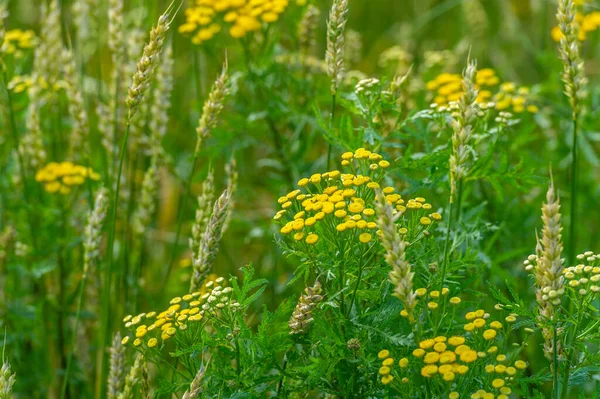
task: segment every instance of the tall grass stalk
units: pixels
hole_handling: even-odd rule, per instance
[[[207,99],[204,104],[198,127],[196,128],[197,139],[192,162],[192,169],[185,183],[183,190],[183,196],[178,211],[177,224],[175,238],[172,245],[171,256],[167,268],[163,282],[163,289],[167,282],[177,255],[177,249],[180,236],[183,219],[184,210],[186,206],[192,181],[194,176],[202,146],[205,140],[208,139],[212,131],[217,125],[219,115],[223,110],[225,100],[229,94],[228,64],[226,60],[223,66],[222,71],[215,81]]]
[[[107,250],[108,264],[105,272],[102,313],[102,331],[99,350],[103,351],[108,341],[110,322],[110,306],[113,263],[114,265],[114,245],[116,229],[116,222],[123,165],[127,149],[127,142],[130,134],[132,119],[142,102],[151,82],[157,66],[160,61],[160,56],[164,43],[165,38],[173,18],[177,11],[173,12],[173,1],[159,18],[157,23],[150,32],[150,41],[145,45],[142,56],[138,62],[136,71],[133,76],[126,103],[128,110],[125,135],[123,137],[119,154],[119,160],[112,204],[109,237]],[[101,355],[100,381],[104,381],[106,373],[106,356]],[[105,388],[102,384],[100,397],[104,392]]]
[[[332,97],[332,104],[330,126],[333,130],[335,118],[336,96],[338,87],[344,76],[344,61],[345,29],[347,21],[348,7],[348,0],[334,0],[331,8],[327,25],[327,45],[325,57],[328,74],[331,80],[331,84],[330,89]],[[329,170],[331,162],[332,144],[328,142],[327,159],[327,170]]]

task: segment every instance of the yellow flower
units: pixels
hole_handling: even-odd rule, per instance
[[[409,362],[407,358],[401,358],[399,362],[399,366],[402,368],[406,368],[408,366]]]
[[[390,368],[386,366],[384,366],[379,369],[379,374],[383,375],[387,375],[390,374]]]
[[[494,379],[492,382],[492,386],[497,389],[503,387],[505,385],[505,381],[503,379],[499,379],[498,377],[498,379]]]
[[[392,382],[394,378],[392,375],[387,375],[383,377],[382,378],[381,380],[382,384],[386,385]]]
[[[524,370],[527,366],[527,365],[524,361],[520,360],[516,360],[518,361],[515,361],[514,365],[517,369]]]
[[[158,343],[157,339],[155,338],[150,338],[147,343],[148,347],[153,348],[151,347],[155,347]]]
[[[487,329],[483,334],[484,339],[489,340],[491,340],[495,338],[497,333],[496,332],[496,331],[492,329]]]
[[[448,339],[448,343],[453,346],[459,346],[464,344],[465,342],[465,338],[460,336],[453,336]]]
[[[313,233],[310,233],[306,238],[306,243],[311,245],[317,243],[319,239],[319,236]]]
[[[381,350],[378,354],[378,358],[380,359],[384,359],[388,358],[390,354],[389,350],[385,349],[383,350]]]
[[[457,305],[461,303],[461,299],[458,297],[452,297],[451,299],[450,297],[449,303],[453,305]]]
[[[370,242],[372,238],[371,234],[367,233],[362,233],[364,234],[360,234],[359,239],[362,243],[366,243]]]

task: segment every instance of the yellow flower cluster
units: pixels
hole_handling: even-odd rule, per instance
[[[521,113],[526,110],[531,113],[538,113],[538,107],[533,104],[527,87],[517,87],[513,82],[507,82],[501,83],[499,78],[493,69],[489,68],[485,68],[477,71],[476,80],[476,89],[479,90],[477,98],[477,102],[487,107],[492,104],[495,109],[501,111],[506,111],[511,110],[516,113]],[[426,87],[433,95],[433,102],[439,107],[444,107],[453,102],[458,101],[463,92],[462,81],[462,76],[459,74],[441,73],[434,80],[427,82]]]
[[[439,335],[431,338],[421,339],[406,357],[401,358],[398,363],[400,369],[393,368],[394,361],[388,349],[381,350],[377,356],[382,362],[379,371],[381,383],[388,386],[397,376],[403,375],[403,383],[411,380],[410,372],[418,373],[423,377],[440,386],[441,390],[449,389],[448,398],[456,399],[460,397],[459,392],[449,390],[462,385],[467,378],[472,378],[474,370],[479,373],[484,370],[481,388],[468,397],[483,399],[508,399],[512,391],[510,386],[518,372],[527,368],[527,364],[521,360],[515,360],[500,352],[499,345],[505,341],[505,336],[510,330],[504,328],[504,323],[497,321],[490,321],[490,315],[481,309],[466,313],[465,318],[467,322],[464,326],[464,333],[460,334]],[[446,288],[442,293],[435,291],[428,292],[423,287],[415,291],[419,297],[438,299],[449,293]],[[452,297],[449,303],[458,304],[462,301],[457,297]],[[515,322],[515,315],[511,314],[507,322]]]
[[[568,267],[563,270],[564,277],[568,282],[568,286],[583,296],[587,296],[589,294],[594,295],[600,292],[600,255],[589,251],[579,255],[576,257],[581,263],[575,266]]]
[[[5,32],[4,40],[1,46],[1,52],[5,54],[11,54],[15,56],[15,58],[20,58],[24,56],[22,50],[27,49],[32,49],[35,45],[35,41],[36,37],[33,31],[29,30],[13,29]]]
[[[583,41],[587,39],[588,34],[597,30],[600,26],[600,11],[595,11],[587,14],[584,14],[580,12],[576,12],[575,17],[575,25],[577,29],[578,35],[578,40]],[[564,36],[559,26],[554,26],[551,32],[552,38],[557,42],[561,40]]]
[[[44,189],[50,193],[54,193],[69,194],[74,187],[84,184],[87,179],[97,181],[100,179],[100,175],[89,168],[69,162],[50,162],[41,169],[37,171],[35,177],[36,181],[44,184]]]
[[[36,83],[30,75],[15,75],[11,80],[8,85],[8,89],[12,91],[17,94],[27,91],[35,84],[40,88],[44,90],[52,89],[54,91],[58,91],[66,87],[66,82],[63,80],[59,80],[51,86],[46,79],[40,76],[38,78]]]
[[[222,276],[214,281],[210,281],[204,285],[200,291],[171,299],[169,308],[161,312],[154,311],[147,313],[142,313],[135,316],[129,315],[123,319],[125,327],[132,332],[132,336],[125,336],[121,344],[126,344],[133,338],[133,346],[138,347],[144,345],[149,348],[153,348],[175,336],[178,332],[187,330],[190,325],[201,321],[217,312],[227,308],[235,310],[240,307],[239,303],[231,299],[232,287],[224,287],[225,280]]]
[[[382,384],[387,385],[391,383],[394,379],[394,377],[391,373],[394,363],[394,359],[390,355],[389,350],[385,349],[378,352],[378,358],[382,361],[382,365],[379,370],[379,374],[381,375],[381,380]],[[405,356],[399,360],[398,364],[401,369],[407,369],[409,365],[409,360]],[[408,378],[403,376],[402,381],[404,383],[408,383]]]
[[[433,311],[437,310],[440,306],[440,300],[447,296],[449,292],[448,288],[444,287],[441,292],[437,290],[435,290],[428,292],[426,288],[420,288],[415,291],[416,296],[421,299],[424,301],[418,301],[421,302],[426,303],[427,309]],[[461,299],[458,297],[451,297],[448,302],[452,305],[457,305],[461,303]],[[403,309],[400,314],[403,317],[408,317],[409,315],[407,311]]]
[[[179,27],[179,32],[185,34],[194,34],[191,39],[194,44],[201,44],[213,38],[222,28],[222,23],[229,24],[229,35],[234,38],[240,38],[251,32],[257,31],[266,23],[272,23],[277,21],[288,5],[289,0],[196,0],[194,5],[185,10],[186,22]]]
[[[292,237],[294,242],[303,250],[308,250],[310,246],[318,244],[324,238],[326,242],[340,242],[369,244],[378,233],[377,226],[377,217],[375,209],[375,189],[381,188],[380,184],[390,163],[379,154],[360,148],[353,153],[349,152],[342,155],[342,166],[350,169],[351,173],[342,173],[337,170],[315,174],[298,182],[299,188],[279,198],[278,202],[282,209],[277,212],[273,219],[282,222],[281,233]],[[408,242],[428,233],[434,222],[441,220],[441,214],[432,212],[432,205],[426,202],[425,198],[419,197],[405,201],[390,185],[382,188],[388,202],[394,206],[394,211],[404,216],[410,211],[411,218],[403,217],[399,218],[398,223],[400,234],[407,237]]]

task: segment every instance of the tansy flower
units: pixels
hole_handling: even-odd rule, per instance
[[[67,194],[71,193],[72,189],[83,184],[88,180],[97,181],[100,179],[100,175],[89,168],[68,162],[63,162],[59,163],[51,162],[36,172],[35,180],[43,184],[46,191],[50,193],[56,193]]]

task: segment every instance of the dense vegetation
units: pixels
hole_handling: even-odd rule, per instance
[[[600,174],[598,57],[600,5],[596,0],[176,0],[0,0],[0,336],[2,343],[0,398],[391,398],[600,398],[600,252],[599,235]]]

